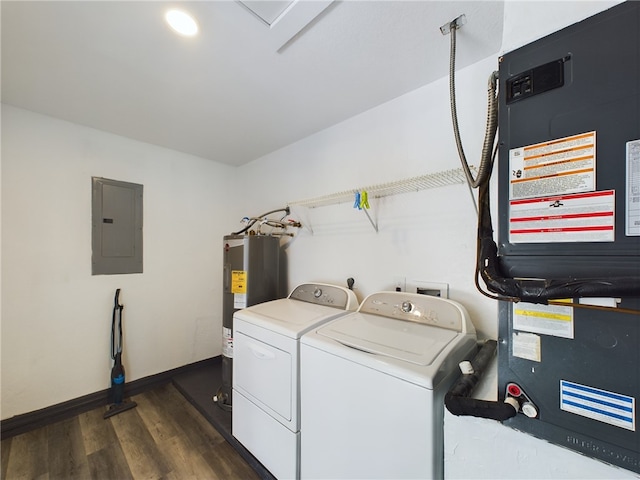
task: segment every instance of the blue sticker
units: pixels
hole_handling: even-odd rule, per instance
[[[560,380],[560,409],[569,412],[629,430],[635,431],[635,398],[628,396],[570,382],[565,380]]]

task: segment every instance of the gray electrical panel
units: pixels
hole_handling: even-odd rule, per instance
[[[640,276],[640,2],[626,2],[503,56],[500,63],[499,133],[499,220],[498,239],[499,261],[504,275],[512,278],[566,279],[579,285],[579,280]],[[604,303],[606,307],[539,305],[501,302],[499,309],[499,392],[502,397],[523,395],[528,410],[505,422],[509,426],[640,474],[640,437],[638,421],[638,400],[640,396],[640,292],[635,296],[604,300],[568,299],[575,303]]]
[[[127,274],[143,272],[143,185],[96,177],[92,177],[92,275],[109,274]]]

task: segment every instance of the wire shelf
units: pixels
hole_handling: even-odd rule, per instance
[[[349,202],[353,202],[355,193],[365,191],[367,192],[369,198],[380,198],[395,195],[458,184],[462,184],[466,182],[466,177],[462,168],[427,174],[396,181],[379,184],[335,193],[309,199],[295,201],[287,203],[291,206],[300,206],[308,208],[314,208],[331,205]],[[470,166],[470,169],[474,176],[478,173],[475,166]]]

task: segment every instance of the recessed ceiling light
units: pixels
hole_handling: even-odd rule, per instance
[[[197,34],[198,30],[198,26],[194,18],[185,12],[180,10],[169,10],[165,15],[166,20],[172,29],[173,29],[178,33],[185,36],[193,36]]]

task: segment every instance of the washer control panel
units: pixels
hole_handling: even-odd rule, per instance
[[[458,303],[451,300],[425,295],[402,292],[380,292],[369,295],[360,306],[359,312],[373,314],[401,320],[416,322],[463,332],[471,332],[475,330],[469,319],[466,309]]]
[[[293,290],[288,298],[310,303],[337,308],[343,310],[354,310],[358,308],[358,303],[354,293],[347,288],[334,285],[317,283],[315,284],[304,284],[300,285]]]

